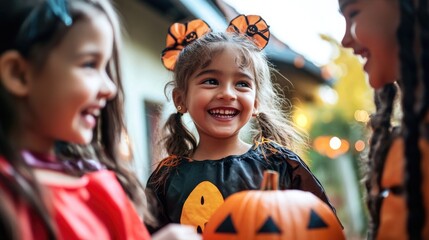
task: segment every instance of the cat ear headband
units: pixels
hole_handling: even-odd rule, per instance
[[[168,70],[173,71],[178,57],[181,51],[188,45],[197,39],[212,31],[208,24],[202,20],[198,19],[185,23],[175,23],[171,25],[168,32],[166,48],[162,52],[162,56],[161,58],[164,65]],[[267,45],[270,37],[269,27],[263,18],[257,15],[239,15],[231,21],[225,32],[234,32],[245,35],[254,42],[257,47],[261,50]]]

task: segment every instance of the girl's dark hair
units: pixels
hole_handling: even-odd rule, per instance
[[[250,68],[254,75],[256,86],[256,99],[258,103],[258,107],[259,115],[254,123],[253,140],[260,141],[264,138],[272,140],[293,150],[297,150],[306,144],[302,135],[294,126],[293,122],[289,120],[288,115],[283,109],[287,105],[283,98],[279,93],[272,82],[271,75],[274,71],[263,52],[250,40],[246,37],[235,33],[219,32],[210,32],[187,46],[182,50],[179,56],[175,67],[173,80],[167,84],[165,90],[170,87],[179,92],[186,98],[186,93],[188,89],[188,80],[196,71],[208,65],[213,57],[225,50],[226,46],[233,46],[238,52],[236,60],[240,67]],[[171,156],[191,157],[196,149],[197,145],[196,137],[190,132],[182,122],[181,113],[173,113],[168,119],[164,127],[163,142],[166,153]],[[157,170],[162,166],[173,167],[180,162],[175,157],[166,159],[159,164]],[[160,176],[152,178],[153,182],[158,186],[162,184],[166,178],[168,171],[162,171]]]
[[[371,192],[372,188],[381,189],[381,185],[382,171],[384,167],[386,157],[392,140],[391,135],[392,132],[391,121],[395,97],[397,93],[397,88],[395,84],[389,84],[381,89],[376,91],[374,98],[376,108],[376,112],[371,118],[370,124],[373,131],[370,141],[370,149],[368,155],[367,168],[368,172],[365,181],[365,186],[368,192],[367,199],[367,203],[371,219],[369,235],[370,233],[369,239],[374,239],[376,235],[379,224],[379,213],[381,205],[381,198],[377,195],[372,195]]]
[[[7,198],[7,194],[3,191],[0,188],[0,232],[2,235],[2,239],[21,239],[18,232],[15,227],[16,223],[16,219],[13,215],[10,208],[10,204],[8,204],[9,199],[5,199]]]
[[[422,154],[418,144],[422,136],[427,139],[428,135],[421,136],[421,130],[427,120],[429,100],[429,11],[427,0],[413,1],[399,0],[400,12],[400,23],[397,33],[399,48],[400,69],[401,75],[398,81],[401,90],[403,115],[400,133],[404,140],[405,172],[404,186],[408,212],[407,225],[408,234],[410,239],[422,239],[423,226],[428,219],[425,215],[425,208],[423,200],[422,185],[423,176],[422,169]],[[384,163],[389,146],[392,141],[390,119],[393,99],[397,92],[392,84],[384,87],[380,92],[376,93],[376,101],[377,111],[371,122],[374,132],[371,141],[369,160],[370,178],[368,178],[366,184],[368,191],[368,204],[372,220],[369,239],[374,239],[377,234],[382,196],[371,196],[371,188],[381,189],[380,184]],[[418,2],[418,6],[413,5]]]
[[[408,213],[407,228],[410,239],[422,239],[422,235],[423,227],[427,218],[425,215],[425,207],[423,201],[422,182],[423,178],[422,169],[422,154],[419,147],[420,133],[420,129],[424,123],[428,113],[429,75],[429,11],[427,0],[413,1],[399,0],[400,6],[401,19],[397,34],[400,47],[399,53],[401,64],[401,77],[399,81],[403,93],[402,104],[403,107],[402,134],[404,138],[405,152],[405,188]],[[418,6],[413,5],[418,2]]]
[[[56,150],[60,160],[71,161],[90,159],[97,159],[109,169],[115,172],[117,178],[141,215],[146,215],[144,194],[142,186],[133,172],[126,167],[126,162],[120,160],[118,152],[118,144],[122,134],[126,133],[123,116],[123,88],[121,82],[121,77],[119,57],[119,21],[116,13],[109,0],[66,0],[73,23],[82,20],[91,18],[93,10],[102,11],[108,18],[115,33],[112,59],[109,63],[106,70],[108,74],[117,87],[118,91],[117,96],[108,103],[102,111],[90,145],[84,146],[68,143],[59,143]],[[31,170],[24,162],[20,154],[20,149],[10,140],[19,126],[19,120],[14,109],[14,97],[0,83],[0,107],[1,111],[0,118],[0,154],[13,168],[14,172],[11,178],[0,172],[1,187],[6,187],[13,195],[24,199],[30,207],[42,220],[46,225],[50,238],[55,238],[55,229],[46,206],[39,187]],[[0,39],[0,55],[9,50],[15,50],[34,64],[43,65],[50,52],[63,38],[69,30],[59,19],[53,19],[54,24],[50,23],[54,29],[50,33],[49,37],[40,41],[32,42],[25,51],[15,47],[18,32],[23,21],[30,14],[31,10],[46,2],[46,0],[0,0],[0,26],[6,37]],[[72,173],[80,175],[93,170],[91,165],[83,164],[83,168]]]

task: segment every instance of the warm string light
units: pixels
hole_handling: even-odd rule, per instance
[[[367,111],[363,110],[356,110],[354,114],[354,117],[356,121],[366,123],[370,120],[369,113]]]
[[[359,140],[355,142],[355,150],[359,152],[363,151],[365,148],[365,142],[363,140]]]
[[[323,155],[325,155],[333,159],[338,157],[344,154],[349,150],[350,146],[349,142],[347,140],[334,136],[319,136],[314,140],[313,145],[314,149],[319,153]]]

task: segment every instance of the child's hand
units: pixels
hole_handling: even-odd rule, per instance
[[[196,232],[195,228],[187,225],[174,224],[170,224],[156,232],[153,236],[152,234],[152,240],[182,240],[180,239],[187,240],[200,240],[203,238]]]

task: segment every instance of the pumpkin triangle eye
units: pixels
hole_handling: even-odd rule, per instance
[[[271,217],[268,217],[264,224],[262,226],[257,232],[258,233],[276,233],[281,234],[281,230],[280,229],[275,223],[272,219]]]
[[[310,220],[307,229],[311,229],[324,228],[328,226],[318,214],[312,209],[310,215]]]
[[[226,219],[222,222],[216,230],[215,232],[218,233],[237,233],[236,229],[235,229],[231,216],[232,215],[228,215]]]

